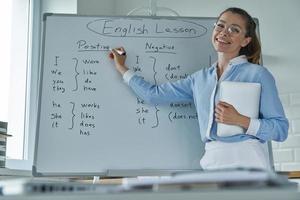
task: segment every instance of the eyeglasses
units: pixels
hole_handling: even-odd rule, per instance
[[[216,22],[215,24],[214,22],[214,29],[219,32],[221,32],[225,29],[225,27],[227,32],[231,35],[238,35],[243,32],[239,26],[233,25],[228,26],[227,29],[226,26],[224,23],[220,22]]]

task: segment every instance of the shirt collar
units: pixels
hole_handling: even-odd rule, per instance
[[[248,62],[248,60],[246,56],[245,55],[241,55],[239,56],[234,58],[230,60],[226,71],[228,71],[232,67],[236,65],[242,64]],[[210,68],[210,72],[213,73],[217,73],[215,72],[217,69],[218,61],[215,62],[215,64],[214,62]]]
[[[247,57],[245,55],[241,55],[239,56],[234,58],[230,60],[229,65],[236,65],[241,64],[247,62],[248,62]]]
[[[245,55],[241,55],[239,56],[234,58],[230,60],[229,64],[229,68],[231,66],[240,64],[248,62],[247,57]],[[212,70],[215,70],[217,66],[218,62],[216,61],[211,67]]]

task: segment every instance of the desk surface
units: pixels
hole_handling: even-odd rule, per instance
[[[18,200],[39,200],[37,199],[46,200],[77,200],[81,199],[88,200],[99,200],[103,199],[108,200],[112,199],[115,200],[138,200],[161,200],[166,199],[179,200],[202,200],[219,200],[217,199],[226,200],[235,200],[239,199],[252,200],[289,200],[300,199],[300,187],[297,189],[266,189],[238,190],[218,190],[214,189],[206,190],[181,191],[176,190],[165,192],[151,192],[147,191],[131,192],[126,192],[113,194],[93,193],[77,194],[79,193],[61,194],[33,195],[21,196],[10,196],[0,197],[1,199]],[[120,184],[122,179],[99,179],[102,180],[98,183],[105,184]],[[290,179],[291,181],[296,182],[300,185],[300,179]]]
[[[163,200],[167,199],[178,200],[197,200],[201,199],[206,200],[242,200],[240,199],[249,200],[288,200],[300,200],[300,190],[292,190],[282,189],[278,190],[272,189],[265,190],[263,189],[259,190],[226,190],[214,191],[216,190],[208,191],[186,191],[178,192],[180,191],[166,192],[131,192],[112,194],[84,194],[56,195],[46,195],[24,196],[12,196],[3,198],[3,199],[16,200],[39,200],[37,199],[44,200],[81,200],[83,199],[88,200],[127,200]]]
[[[6,176],[21,177],[28,177],[32,176],[32,175],[31,171],[27,170],[20,170],[14,169],[4,168],[0,168],[0,179],[2,176],[2,178]]]

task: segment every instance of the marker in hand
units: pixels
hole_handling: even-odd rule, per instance
[[[127,70],[128,72],[128,68],[125,64],[126,58],[126,52],[124,48],[120,47],[121,48],[115,48],[113,49],[109,48],[110,52],[108,56],[109,56],[110,59],[114,60],[114,62],[116,69],[123,75]],[[116,55],[117,54],[119,55]],[[117,56],[114,56],[115,55]]]
[[[126,53],[126,52],[118,49],[114,49],[118,54],[122,56],[127,54]],[[112,51],[111,47],[109,50]]]

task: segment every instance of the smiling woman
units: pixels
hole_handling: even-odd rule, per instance
[[[244,18],[239,14],[228,11],[223,13],[219,18],[215,26],[214,31],[212,35],[212,41],[215,48],[219,55],[220,56],[224,56],[228,59],[229,58],[233,58],[239,55],[240,50],[248,45],[252,41],[253,36],[251,34],[251,37],[246,34],[246,26]],[[220,62],[218,66],[222,72],[227,66]]]
[[[260,60],[261,52],[261,47],[258,39],[256,33],[256,24],[249,14],[239,10],[233,8],[229,8],[220,15],[218,20],[215,24],[214,31],[212,37],[212,42],[214,46],[217,51],[218,47],[222,48],[222,46],[226,49],[219,49],[220,52],[224,51],[231,52],[231,57],[235,55],[245,55],[250,62],[257,64],[259,64]]]
[[[200,70],[177,81],[164,83],[159,85],[155,85],[147,81],[142,77],[130,70],[125,64],[126,56],[121,56],[112,51],[109,57],[114,60],[116,69],[123,75],[123,79],[136,94],[140,98],[144,99],[148,103],[152,105],[157,105],[175,102],[185,102],[194,101],[196,108],[202,141],[205,143],[205,154],[201,159],[200,164],[203,169],[221,169],[241,167],[244,168],[254,168],[271,169],[267,154],[264,149],[263,143],[273,140],[278,141],[284,141],[287,137],[289,124],[284,112],[277,90],[273,76],[264,66],[258,65],[260,58],[260,45],[258,42],[256,34],[256,25],[253,19],[245,10],[233,7],[227,9],[220,14],[211,37],[211,40],[218,57],[216,62],[209,67]],[[248,82],[258,84],[262,89],[260,94],[259,113],[258,117],[252,118],[241,113],[232,105],[227,102],[220,101],[220,85],[222,81],[239,82]],[[239,127],[239,130],[228,136],[218,135],[218,124],[222,124]],[[115,49],[121,49],[125,51],[123,47]],[[242,99],[245,101],[249,99]],[[184,117],[180,115],[179,118]]]

